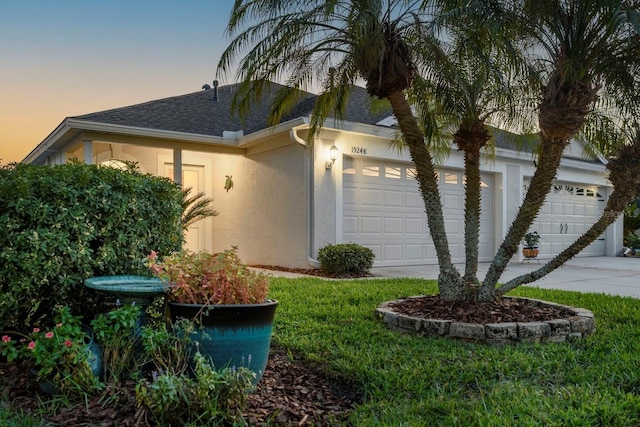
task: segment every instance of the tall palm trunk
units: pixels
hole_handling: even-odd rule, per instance
[[[559,60],[556,71],[551,74],[548,83],[543,90],[543,95],[539,110],[540,142],[541,149],[537,167],[524,200],[495,257],[480,288],[478,299],[484,301],[495,300],[495,287],[509,261],[516,252],[520,241],[537,215],[544,202],[553,182],[565,148],[582,126],[589,111],[597,99],[598,85],[593,86],[588,76],[582,81],[569,81],[566,77],[567,71],[563,68],[574,66],[570,61]]]
[[[610,178],[614,185],[614,190],[608,200],[604,211],[598,221],[591,226],[589,230],[580,237],[571,245],[547,263],[542,267],[530,273],[514,278],[497,289],[496,294],[503,295],[518,286],[538,280],[565,263],[598,238],[606,229],[609,225],[613,223],[635,196],[640,193],[640,176],[638,172],[640,168],[640,139],[636,139],[633,145],[623,147],[619,149],[617,157],[611,160],[607,167],[610,171]]]
[[[466,285],[475,288],[480,284],[477,278],[478,263],[481,205],[480,150],[490,138],[490,134],[481,121],[477,120],[470,126],[462,126],[454,136],[454,141],[460,150],[464,151],[465,177],[466,181],[465,186],[465,268],[464,281]]]
[[[429,228],[437,254],[439,265],[439,273],[438,284],[441,299],[451,301],[468,299],[470,290],[465,286],[459,273],[452,262],[447,237],[445,230],[443,213],[436,172],[431,155],[425,143],[423,135],[420,130],[403,91],[393,91],[387,95],[406,143],[409,148],[410,154],[417,170],[417,178],[421,194],[424,202],[427,215]]]
[[[482,301],[490,301],[495,299],[495,287],[507,264],[518,249],[520,241],[537,215],[544,202],[554,180],[564,149],[569,141],[560,141],[542,137],[542,152],[540,153],[538,167],[531,180],[530,185],[524,200],[514,220],[498,250],[481,286],[478,297]]]

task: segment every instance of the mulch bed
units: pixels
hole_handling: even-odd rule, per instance
[[[249,425],[299,425],[329,426],[343,424],[353,410],[357,401],[355,393],[344,384],[326,377],[311,366],[292,357],[281,349],[273,348],[262,379],[255,390],[250,396],[244,416]],[[422,296],[392,302],[393,309],[399,313],[418,317],[484,324],[490,323],[543,321],[569,317],[572,312],[558,307],[541,306],[534,302],[504,298],[492,303],[458,302],[441,302],[437,296]],[[120,389],[107,405],[102,397],[96,397],[83,404],[62,408],[46,419],[53,425],[77,427],[82,426],[113,426],[130,427],[138,425],[146,425],[136,412],[135,403],[135,383],[131,382]],[[0,389],[3,401],[12,402],[13,408],[36,412],[42,399],[47,399],[39,390],[28,370],[16,363],[0,363]],[[297,269],[273,266],[255,265],[251,267],[327,277],[320,269]]]
[[[532,301],[503,298],[495,302],[450,302],[442,301],[436,296],[422,296],[401,300],[389,304],[396,313],[417,317],[444,320],[451,320],[461,322],[482,324],[508,322],[522,322],[545,321],[566,318],[574,314],[570,311],[560,307],[544,306]]]
[[[291,359],[284,351],[273,349],[262,379],[255,390],[250,396],[244,416],[248,425],[311,425],[318,426],[341,425],[353,410],[356,402],[354,393],[337,381],[328,379],[307,364]],[[99,426],[111,426],[130,427],[138,425],[147,425],[136,412],[135,403],[135,383],[131,382],[122,387],[108,405],[103,403],[104,397],[96,397],[87,402],[62,408],[46,418],[52,425],[78,427]],[[0,391],[4,401],[12,402],[13,408],[34,413],[38,410],[39,399],[47,400],[48,396],[42,394],[27,369],[16,363],[0,363]]]

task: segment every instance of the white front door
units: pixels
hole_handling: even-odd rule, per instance
[[[541,236],[539,258],[552,258],[570,245],[589,229],[592,224],[601,216],[605,206],[605,201],[596,186],[587,186],[582,184],[568,183],[555,183],[530,230],[538,232]],[[582,251],[578,256],[604,256],[606,249],[604,234],[602,236]],[[525,193],[529,183],[525,182]]]
[[[356,243],[370,248],[375,253],[375,266],[437,264],[437,259],[432,239],[430,235],[423,202],[415,177],[415,168],[410,164],[353,158],[345,156],[343,162],[343,241]],[[462,171],[440,170],[439,178],[447,235],[452,256],[455,262],[464,262],[464,177]],[[480,259],[488,261],[493,257],[493,176],[482,174],[482,201],[480,247]]]
[[[209,227],[210,218],[198,221],[190,226],[186,233],[186,242],[183,248],[195,252],[207,250],[211,250],[211,244],[210,239],[207,239],[207,231]],[[182,182],[183,188],[192,188],[190,195],[192,196],[205,190],[205,173],[203,165],[182,164]],[[173,180],[174,176],[174,172],[173,163],[164,162],[164,176],[168,177]]]

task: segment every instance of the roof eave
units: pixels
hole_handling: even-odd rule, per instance
[[[167,141],[177,141],[196,145],[217,146],[231,148],[239,148],[239,140],[215,136],[155,129],[127,126],[83,120],[72,118],[66,118],[58,127],[21,161],[24,163],[43,164],[48,152],[57,151],[63,148],[65,144],[74,139],[81,133],[86,132],[95,134],[118,135]]]

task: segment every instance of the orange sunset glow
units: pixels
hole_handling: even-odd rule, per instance
[[[217,62],[228,40],[224,31],[233,0],[135,1],[86,2],[78,0],[62,0],[54,2],[39,0],[26,2],[1,2],[0,7],[0,126],[0,164],[21,160],[55,129],[66,117],[89,113],[197,91],[214,79]]]

